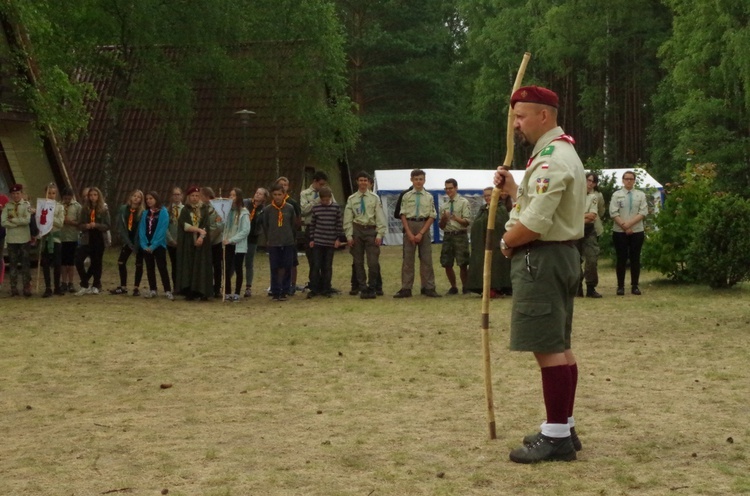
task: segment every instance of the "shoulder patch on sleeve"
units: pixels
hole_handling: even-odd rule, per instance
[[[540,153],[540,156],[551,156],[553,153],[555,148],[554,145],[549,145],[543,149]]]

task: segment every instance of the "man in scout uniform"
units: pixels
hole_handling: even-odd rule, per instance
[[[444,232],[444,237],[441,249],[440,263],[444,268],[451,287],[446,294],[451,295],[459,294],[456,284],[456,277],[453,267],[454,261],[459,267],[463,294],[469,293],[467,284],[468,272],[468,265],[470,257],[468,234],[468,227],[471,221],[471,208],[468,200],[458,194],[457,181],[452,178],[445,181],[445,191],[449,199],[443,203],[440,209],[439,225]]]
[[[422,293],[429,297],[437,297],[441,296],[436,292],[431,250],[430,227],[437,215],[432,195],[424,189],[425,177],[425,171],[415,168],[411,173],[412,190],[407,192],[403,195],[400,216],[404,230],[403,243],[402,278],[402,287],[394,296],[394,298],[407,298],[412,296],[412,288],[415,276],[414,272],[415,266],[414,260],[415,252],[419,252]]]
[[[28,245],[31,239],[30,228],[31,212],[29,203],[23,199],[23,185],[15,184],[10,189],[10,200],[2,210],[1,222],[6,231],[6,240],[8,248],[10,271],[11,296],[18,296],[19,292],[17,287],[19,268],[19,264],[22,278],[24,296],[31,297],[31,286],[30,261]]]
[[[381,202],[378,196],[369,190],[371,177],[366,172],[362,171],[356,175],[358,191],[350,196],[345,207],[343,224],[346,237],[353,259],[354,266],[360,297],[364,299],[372,299],[376,297],[377,284],[380,279],[380,270],[379,261],[380,247],[387,228]],[[366,255],[369,277],[369,284],[365,269],[365,257]]]
[[[583,166],[573,146],[574,140],[557,125],[558,96],[548,89],[533,86],[520,88],[511,97],[516,137],[522,142],[535,145],[523,179],[518,186],[509,171],[499,167],[495,175],[495,184],[507,192],[516,202],[506,226],[507,230],[500,242],[503,255],[511,258],[511,273],[513,288],[510,349],[533,352],[541,371],[546,417],[540,432],[525,437],[523,446],[510,452],[510,460],[520,463],[531,463],[548,460],[574,460],[581,446],[574,429],[573,408],[578,374],[576,361],[571,349],[571,331],[574,301],[580,274],[580,258],[575,242],[584,235],[584,216],[586,196],[586,184]]]

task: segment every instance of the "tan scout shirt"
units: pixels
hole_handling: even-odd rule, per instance
[[[595,231],[597,236],[601,236],[603,232],[603,225],[602,221],[603,217],[606,212],[606,206],[603,194],[599,191],[592,192],[597,195],[597,206],[598,210],[597,213],[597,217],[594,223]]]
[[[302,191],[300,195],[300,202],[301,218],[304,226],[309,225],[312,219],[312,207],[320,203],[318,192],[311,186],[310,187]],[[336,202],[335,198],[332,194],[332,203]]]
[[[11,201],[6,204],[2,212],[1,220],[2,226],[6,228],[6,243],[11,244],[21,244],[28,243],[31,239],[29,226],[31,217],[29,202],[22,200],[18,203]]]
[[[596,222],[599,218],[598,195],[595,191],[586,195],[586,205],[584,215],[589,214],[593,214],[596,216],[593,223],[585,224],[586,225],[593,225],[595,231],[596,229]]]
[[[358,191],[350,196],[347,201],[344,211],[343,224],[344,230],[347,240],[353,239],[353,222],[365,226],[375,226],[377,231],[376,238],[381,239],[385,236],[386,232],[387,226],[380,199],[377,195],[370,191],[367,191],[363,194]],[[364,200],[364,211],[362,208],[362,200]]]
[[[439,214],[441,218],[445,212],[451,213],[451,205],[453,206],[452,214],[466,220],[471,221],[471,207],[469,201],[458,193],[455,197],[451,204],[451,202],[450,197],[446,197],[445,202],[441,205]],[[467,229],[469,227],[463,225],[452,219],[447,222],[443,232],[453,232]]]
[[[416,218],[423,219],[431,218],[435,219],[437,215],[432,194],[424,189],[420,192],[414,190],[408,191],[402,196],[401,211],[401,216],[404,216],[408,219]],[[417,208],[417,202],[419,198],[419,208]]]
[[[613,219],[619,216],[622,221],[627,221],[639,214],[644,216],[648,216],[648,206],[646,196],[644,192],[634,188],[629,192],[624,188],[613,192],[610,204],[610,217]],[[642,220],[630,228],[634,232],[644,232],[644,221]],[[617,223],[613,223],[613,232],[624,232]]]
[[[584,168],[572,144],[562,138],[564,134],[562,128],[557,127],[542,135],[535,145],[529,165],[518,189],[516,204],[510,214],[510,218],[506,225],[506,230],[510,230],[519,221],[530,230],[540,234],[540,241],[563,241],[580,239],[584,233],[584,216],[586,196],[586,182]]]

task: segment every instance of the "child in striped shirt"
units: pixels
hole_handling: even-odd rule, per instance
[[[310,261],[311,269],[310,291],[308,299],[319,295],[330,297],[332,290],[331,285],[334,250],[339,247],[344,236],[342,218],[342,212],[338,204],[334,203],[330,188],[324,186],[318,191],[320,203],[312,208],[312,219],[308,227],[310,240],[309,245],[312,250],[312,256]]]

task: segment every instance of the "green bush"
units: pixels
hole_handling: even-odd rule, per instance
[[[689,164],[681,176],[681,184],[665,184],[666,199],[663,207],[654,219],[654,229],[648,233],[648,239],[643,248],[643,264],[645,268],[656,270],[673,280],[680,282],[694,282],[698,280],[697,275],[687,262],[692,243],[696,235],[697,226],[712,195],[712,188],[715,175],[713,164],[703,164],[695,165]]]
[[[707,284],[713,288],[728,288],[742,281],[750,279],[750,201],[733,194],[728,195],[716,195],[706,204],[697,220],[695,233],[690,244],[687,257],[687,264],[698,282]]]

